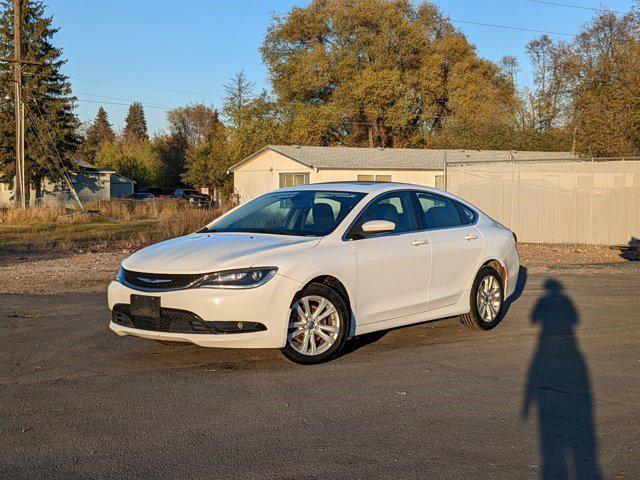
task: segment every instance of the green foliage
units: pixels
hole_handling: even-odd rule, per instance
[[[57,178],[62,167],[58,153],[66,165],[70,165],[69,156],[76,150],[79,140],[77,133],[78,121],[73,111],[75,98],[71,94],[71,86],[66,76],[60,72],[65,62],[61,56],[62,50],[54,46],[52,42],[57,29],[52,26],[52,17],[46,17],[43,3],[36,0],[22,0],[21,28],[22,32],[22,60],[41,63],[41,65],[23,65],[23,102],[25,106],[25,159],[27,180],[38,186],[44,177]],[[5,63],[0,74],[3,95],[10,95],[11,100],[3,103],[0,113],[0,175],[11,177],[14,173],[15,155],[14,151],[15,139],[13,76],[11,66]],[[13,2],[3,1],[0,5],[0,57],[14,58],[13,29]]]
[[[123,132],[123,136],[126,141],[131,141],[148,140],[148,133],[146,120],[143,107],[140,102],[134,102],[129,108],[128,113],[125,119],[125,126]]]
[[[231,165],[230,146],[226,134],[226,128],[220,124],[208,135],[207,139],[198,145],[189,149],[186,154],[186,168],[185,172],[182,176],[182,180],[186,183],[195,186],[203,186],[216,189],[226,194],[230,193],[232,186],[226,173],[227,168]]]
[[[146,140],[128,142],[118,140],[104,143],[95,158],[95,164],[100,167],[110,169],[119,173],[135,181],[138,186],[156,185],[161,184],[163,171],[163,162],[158,149],[154,143]]]

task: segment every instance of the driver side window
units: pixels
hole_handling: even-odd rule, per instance
[[[351,231],[351,237],[363,237],[362,225],[368,221],[377,220],[386,220],[394,223],[395,227],[392,233],[398,233],[409,232],[418,230],[418,223],[410,192],[403,191],[386,194],[377,199],[366,208]]]

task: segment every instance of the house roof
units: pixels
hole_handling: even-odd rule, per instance
[[[131,182],[136,183],[135,181],[128,178],[121,174],[109,169],[105,169],[94,165],[82,159],[76,157],[72,160],[80,169],[81,173],[90,173],[107,174],[116,175],[120,181],[120,183],[126,183]]]
[[[375,148],[300,146],[294,145],[268,145],[229,168],[229,173],[267,150],[275,151],[310,168],[323,169],[352,169],[419,170],[443,170],[445,162],[482,161],[517,160],[550,159],[573,159],[577,156],[570,152],[513,151],[505,150],[471,150],[439,149]]]

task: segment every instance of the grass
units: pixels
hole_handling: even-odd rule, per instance
[[[170,202],[153,204],[150,202],[118,201],[116,202],[101,202],[89,205],[86,212],[68,211],[62,208],[42,207],[35,207],[24,210],[12,208],[0,212],[0,252],[13,252],[72,251],[80,249],[97,250],[108,250],[124,248],[135,249],[157,242],[197,231],[222,212],[191,208],[187,205]]]

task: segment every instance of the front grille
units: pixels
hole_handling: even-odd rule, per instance
[[[203,274],[169,274],[147,273],[131,271],[124,269],[124,280],[129,286],[138,287],[151,290],[162,290],[181,289],[187,287],[204,276]]]
[[[226,334],[236,334],[267,331],[266,325],[256,322],[212,321],[204,321],[196,314],[190,311],[167,308],[160,308],[160,318],[155,318],[136,315],[131,315],[131,309],[129,304],[117,304],[113,306],[112,317],[113,322],[123,326],[144,330],[152,331],[178,333]]]
[[[114,322],[121,325],[138,329],[154,331],[178,333],[218,333],[196,314],[188,311],[176,309],[165,308],[161,308],[160,313],[160,318],[153,318],[130,314],[130,305],[124,304],[116,304],[113,309],[112,318]]]

